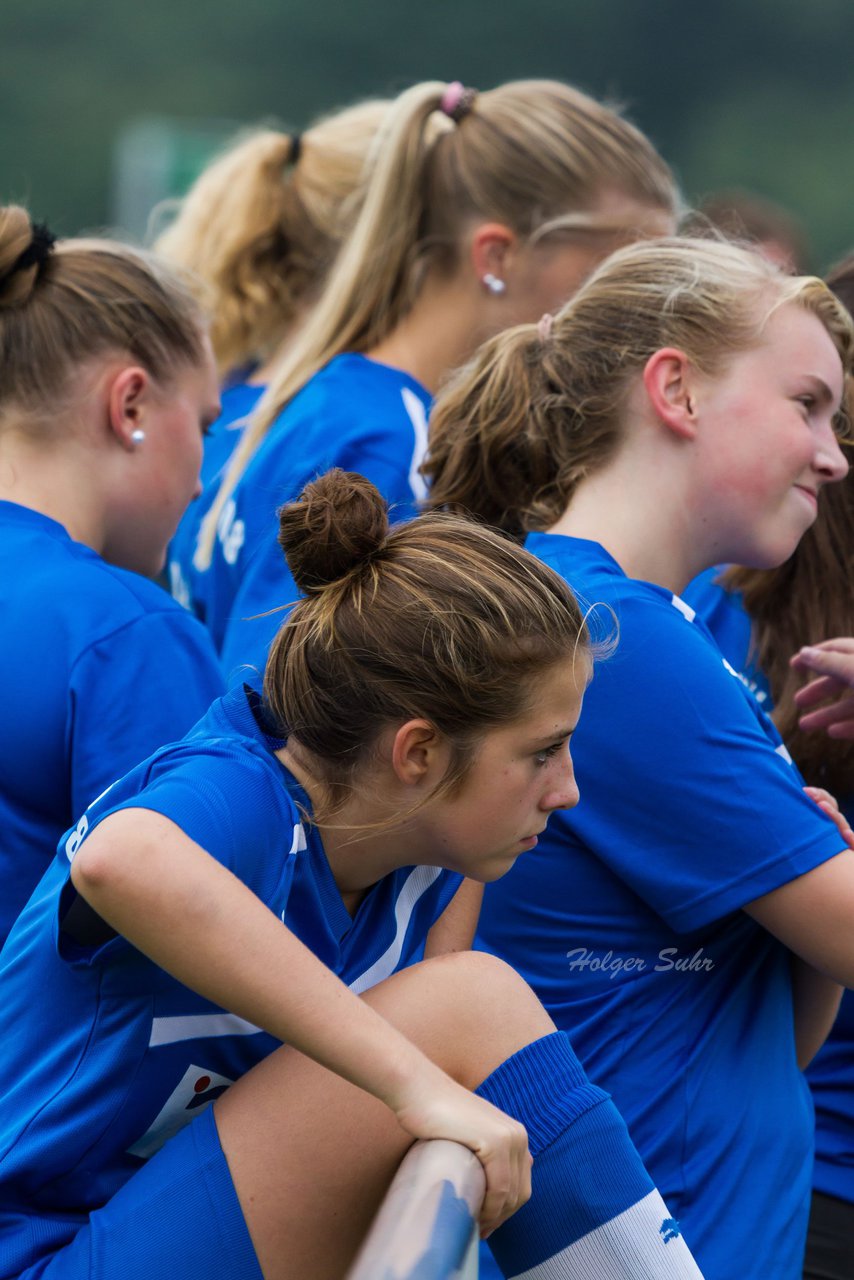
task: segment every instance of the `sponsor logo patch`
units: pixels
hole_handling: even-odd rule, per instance
[[[147,1131],[128,1149],[128,1153],[143,1158],[148,1158],[163,1146],[165,1142],[184,1127],[198,1114],[211,1104],[232,1084],[234,1080],[202,1067],[191,1064]]]

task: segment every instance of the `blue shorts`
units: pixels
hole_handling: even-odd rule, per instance
[[[212,1106],[171,1139],[102,1208],[93,1212],[71,1241],[18,1274],[17,1280],[156,1280],[160,1277],[178,1276],[186,1280],[264,1280],[219,1140]]]

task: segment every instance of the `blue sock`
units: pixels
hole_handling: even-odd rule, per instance
[[[564,1033],[558,1031],[527,1046],[500,1065],[480,1086],[477,1093],[526,1126],[534,1162],[532,1199],[490,1237],[489,1246],[505,1277],[523,1277],[527,1280],[665,1280],[700,1280],[699,1271],[633,1146],[625,1126],[608,1095],[589,1082]]]

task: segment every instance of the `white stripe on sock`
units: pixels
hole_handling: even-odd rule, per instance
[[[512,1280],[702,1280],[702,1275],[681,1236],[665,1238],[670,1233],[661,1229],[665,1223],[672,1220],[658,1191],[654,1190],[642,1200],[539,1265],[516,1276]]]

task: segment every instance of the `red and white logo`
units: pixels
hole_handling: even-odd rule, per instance
[[[191,1064],[163,1106],[152,1124],[136,1143],[127,1149],[128,1153],[143,1158],[148,1158],[163,1146],[167,1140],[188,1124],[198,1114],[209,1106],[232,1084],[233,1080],[208,1069]]]

